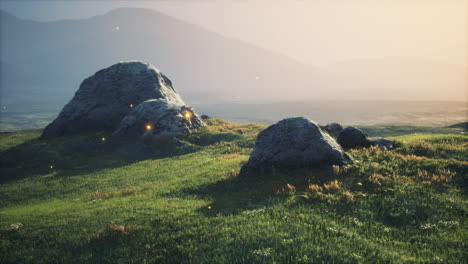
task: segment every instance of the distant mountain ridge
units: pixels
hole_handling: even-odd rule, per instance
[[[372,64],[361,67],[345,66],[342,71],[339,66],[318,68],[300,63],[284,55],[269,51],[238,40],[230,39],[197,26],[163,14],[154,10],[134,8],[122,8],[89,19],[46,22],[38,22],[19,19],[0,10],[0,55],[2,104],[26,103],[31,104],[65,104],[77,89],[82,80],[99,70],[120,61],[139,60],[151,63],[171,79],[176,90],[183,95],[188,103],[201,102],[259,102],[334,99],[345,100],[354,98],[364,100],[386,99],[395,100],[427,99],[460,100],[465,91],[466,81],[458,73],[465,71],[445,65],[435,65],[431,73],[443,70],[454,75],[445,79],[451,80],[449,87],[442,87],[438,81],[435,87],[427,76],[419,74],[415,80],[396,82],[386,79],[393,74],[374,73],[366,77],[365,71],[376,67]],[[417,88],[427,86],[425,93],[409,91],[407,95],[397,94],[398,89],[408,92],[410,82],[416,83]],[[432,96],[437,90],[447,94],[455,92],[456,96]],[[352,69],[362,69],[354,75]],[[385,83],[383,88],[377,87]]]

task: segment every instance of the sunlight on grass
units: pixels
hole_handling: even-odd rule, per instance
[[[315,262],[368,263],[456,263],[466,258],[468,201],[466,196],[468,167],[468,135],[397,135],[398,146],[390,151],[373,148],[349,151],[355,162],[346,166],[335,166],[328,171],[297,171],[282,175],[272,175],[268,185],[256,178],[240,181],[237,176],[242,165],[246,162],[255,142],[255,136],[265,126],[257,124],[233,124],[213,118],[207,128],[181,138],[189,147],[174,149],[158,146],[157,156],[129,155],[111,151],[74,153],[69,157],[68,148],[86,137],[73,137],[50,141],[38,141],[39,131],[0,135],[2,183],[0,187],[0,262],[66,263],[72,259],[77,263],[117,262],[154,263],[307,263]],[[109,135],[94,135],[98,142],[104,136],[110,141]]]

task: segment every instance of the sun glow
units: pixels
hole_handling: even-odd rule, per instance
[[[145,127],[146,130],[149,131],[153,129],[153,128],[151,124],[147,124]]]

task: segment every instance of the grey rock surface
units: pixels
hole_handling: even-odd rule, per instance
[[[123,118],[118,127],[113,134],[115,136],[141,136],[142,138],[151,140],[166,137],[174,137],[185,133],[189,133],[196,129],[205,126],[200,117],[196,114],[192,108],[183,104],[173,102],[163,99],[150,99],[140,104],[136,107],[127,115]]]
[[[112,131],[117,127],[124,116],[140,103],[149,99],[157,99],[161,98],[173,103],[185,104],[172,86],[171,81],[152,65],[136,61],[131,62],[121,62],[99,71],[92,76],[84,80],[70,102],[66,104],[56,119],[46,127],[42,134],[42,138],[46,138],[83,133],[101,131]]]
[[[371,143],[366,134],[357,128],[351,126],[344,129],[343,130],[338,136],[337,141],[344,149],[349,149],[359,147],[367,147],[371,146]]]
[[[343,128],[339,123],[331,123],[324,126],[321,126],[322,129],[328,132],[331,136],[336,137],[342,132]]]
[[[377,146],[382,149],[388,149],[386,150],[392,149],[395,145],[395,141],[383,138],[376,138],[378,139],[374,139],[370,140],[372,146]]]
[[[303,117],[297,117],[284,119],[260,132],[257,138],[255,147],[250,156],[249,161],[241,168],[240,176],[268,174],[274,170],[276,171],[305,168],[324,168],[333,165],[343,165],[348,163],[352,160],[343,150],[339,144],[327,133],[323,131],[315,122]]]

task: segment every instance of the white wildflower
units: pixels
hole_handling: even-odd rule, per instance
[[[17,230],[21,228],[22,226],[23,228],[23,224],[21,223],[14,223],[10,225],[10,229],[13,230]]]
[[[266,248],[264,249],[258,249],[253,251],[253,253],[254,255],[263,257],[267,257],[271,256],[271,248]]]
[[[456,226],[460,225],[459,224],[459,222],[457,221],[443,221],[442,220],[438,221],[439,224],[447,227]]]
[[[436,228],[436,225],[435,224],[427,223],[428,224],[424,224],[420,226],[420,229],[423,230],[430,230]]]
[[[243,214],[248,215],[252,215],[259,214],[265,211],[265,210],[263,207],[262,209],[258,209],[250,210],[243,211]]]

